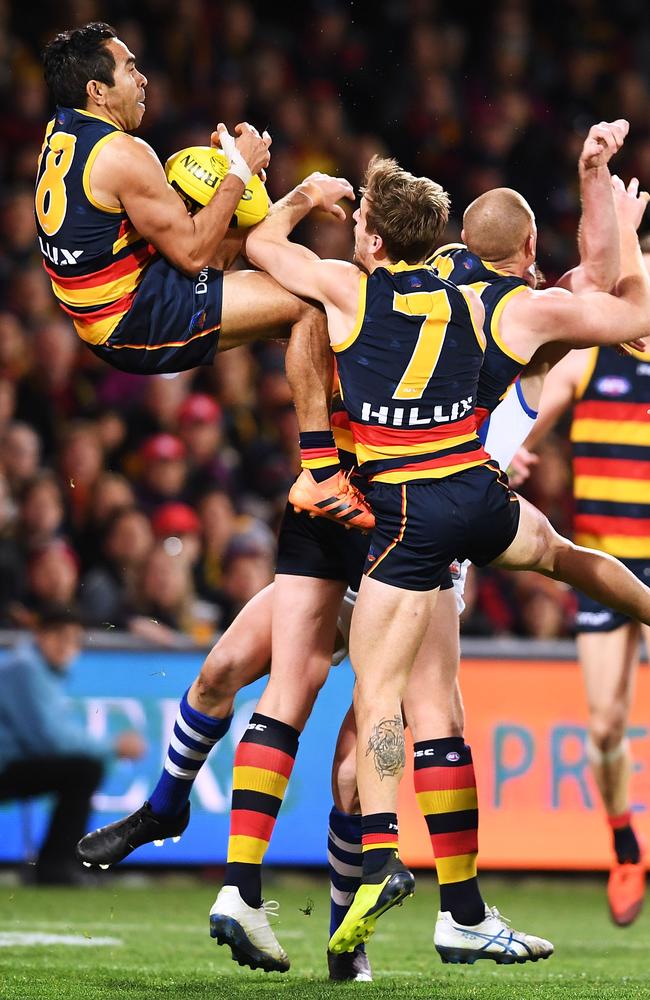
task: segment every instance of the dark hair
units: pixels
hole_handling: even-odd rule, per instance
[[[54,103],[66,107],[85,108],[87,99],[86,86],[90,80],[97,80],[110,86],[114,85],[115,60],[105,45],[106,40],[117,37],[115,30],[105,22],[92,22],[82,27],[59,33],[47,45],[43,53],[44,77]]]
[[[38,615],[36,621],[36,628],[41,630],[58,628],[70,625],[83,625],[82,618],[79,608],[75,605],[58,605],[54,604],[45,606]]]
[[[644,235],[644,236],[640,238],[640,248],[642,253],[646,254],[650,253],[650,231]]]

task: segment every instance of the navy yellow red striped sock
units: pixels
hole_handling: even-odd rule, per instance
[[[254,713],[235,753],[230,831],[224,884],[237,886],[244,901],[250,906],[258,908],[261,904],[261,865],[270,841],[275,823],[295,761],[300,734],[295,728],[265,715]]]
[[[485,905],[480,893],[477,876],[478,832],[478,804],[475,778],[470,747],[465,744],[463,739],[454,737],[414,743],[414,782],[417,799],[428,826],[439,881],[442,911],[449,911],[458,923],[472,925],[484,919]]]
[[[300,433],[301,465],[303,469],[308,469],[317,482],[321,482],[329,478],[337,472],[340,468],[339,456],[332,431]]]
[[[614,848],[619,864],[629,863],[638,864],[640,857],[640,848],[639,843],[631,823],[631,810],[615,816],[607,815],[608,822],[613,834]]]
[[[398,849],[398,825],[396,813],[376,813],[362,816],[362,869],[364,878],[375,873],[381,869]]]

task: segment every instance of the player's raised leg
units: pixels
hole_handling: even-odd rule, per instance
[[[512,544],[492,563],[507,569],[529,569],[569,584],[600,603],[644,624],[650,624],[650,589],[616,558],[599,551],[578,546],[558,534],[544,515],[526,500],[519,498],[521,514],[517,534]]]
[[[273,933],[262,899],[261,868],[291,774],[298,749],[299,737],[330,667],[335,638],[337,614],[346,584],[342,581],[279,574],[276,578],[273,614],[273,651],[271,676],[235,754],[229,843],[224,883],[211,910],[210,920],[211,934],[219,944],[229,944],[234,959],[241,964],[270,971],[287,971],[289,959]]]
[[[330,940],[329,949],[335,953],[351,951],[374,931],[376,918],[414,892],[414,878],[401,862],[398,855],[397,792],[405,761],[405,747],[401,705],[409,674],[435,604],[438,590],[405,590],[364,576],[352,620],[350,655],[356,678],[354,701],[357,730],[357,776],[362,816],[362,857],[363,879],[348,913]]]
[[[197,678],[181,700],[160,778],[150,797],[141,808],[124,818],[88,834],[77,844],[77,856],[86,865],[109,865],[117,863],[143,844],[179,837],[188,826],[190,813],[189,796],[194,783],[213,746],[227,733],[231,723],[234,698],[238,690],[267,673],[270,660],[273,585],[269,585],[247,604],[208,655]]]
[[[622,926],[632,923],[642,910],[645,888],[645,868],[639,842],[633,828],[629,796],[629,784],[632,767],[631,755],[626,733],[638,662],[640,629],[636,622],[628,622],[610,631],[579,631],[577,638],[578,653],[584,674],[589,710],[588,756],[591,770],[598,788],[612,834],[615,862],[611,869],[608,884],[608,902],[613,921]]]
[[[329,408],[332,386],[333,364],[325,315],[323,311],[288,292],[264,272],[243,271],[224,274],[223,299],[219,350],[223,351],[260,338],[290,338],[286,359],[286,372],[292,391],[299,425],[302,473],[288,497],[297,508],[312,509],[315,504],[320,514],[331,512],[331,518],[365,530],[373,526],[374,519],[367,505],[342,473],[330,424]]]

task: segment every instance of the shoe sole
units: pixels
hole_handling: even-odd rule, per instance
[[[529,962],[535,962],[548,959],[553,953],[534,955],[515,955],[504,953],[491,953],[481,950],[466,949],[434,945],[444,964],[473,964],[479,960],[490,960],[498,964],[523,964]]]
[[[410,872],[401,872],[393,875],[388,881],[382,890],[374,906],[365,913],[348,932],[348,936],[339,941],[336,946],[330,949],[335,954],[353,951],[358,945],[366,942],[374,932],[377,919],[395,905],[401,906],[406,898],[414,896],[415,880]]]
[[[631,925],[639,916],[643,908],[644,900],[641,900],[627,908],[625,911],[615,914],[610,906],[610,915],[613,922],[616,926],[625,927]]]
[[[282,962],[275,959],[259,950],[249,939],[240,923],[233,918],[218,914],[213,914],[210,918],[210,936],[217,941],[218,945],[227,945],[231,948],[232,959],[242,966],[246,966],[254,970],[261,969],[266,972],[276,972],[283,973],[289,970],[290,966],[289,960]]]

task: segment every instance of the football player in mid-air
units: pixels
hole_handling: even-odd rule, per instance
[[[271,138],[244,123],[237,126],[234,140],[221,123],[210,139],[226,154],[230,167],[211,201],[193,216],[168,181],[152,147],[129,133],[138,128],[145,112],[146,77],[137,69],[135,57],[108,24],[94,23],[55,36],[44,50],[44,74],[56,110],[47,127],[38,165],[35,194],[36,227],[44,264],[60,307],[71,316],[78,335],[96,355],[119,369],[140,374],[171,373],[213,363],[216,353],[259,338],[290,336],[286,363],[301,432],[301,450],[322,507],[342,507],[350,523],[367,528],[373,520],[342,474],[329,425],[329,400],[332,367],[323,312],[283,289],[266,274],[250,271],[223,273],[231,261],[234,241],[226,239],[232,217],[249,181],[269,164]]]

